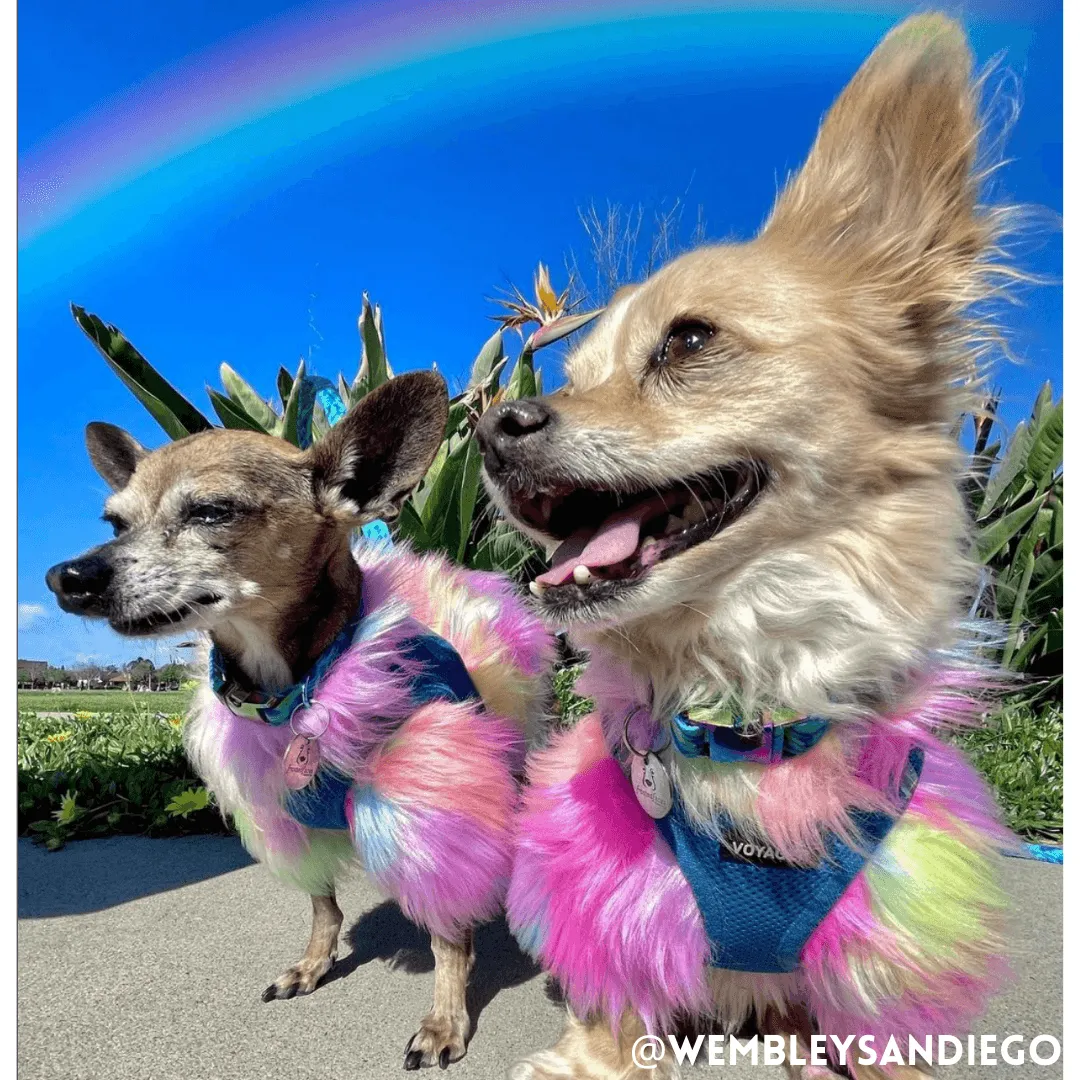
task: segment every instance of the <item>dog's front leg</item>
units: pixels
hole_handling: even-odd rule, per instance
[[[276,999],[287,999],[296,995],[309,993],[315,989],[319,981],[331,968],[336,958],[338,939],[343,916],[332,893],[326,896],[312,896],[313,914],[312,932],[306,952],[300,961],[290,967],[262,993],[262,1000],[266,1002]]]
[[[468,979],[475,959],[472,930],[467,930],[458,942],[432,934],[431,944],[435,959],[435,985],[433,1006],[406,1047],[404,1067],[407,1071],[437,1063],[442,1069],[464,1056],[471,1027],[466,1004]]]

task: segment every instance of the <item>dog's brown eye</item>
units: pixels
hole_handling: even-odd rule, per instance
[[[715,332],[713,328],[702,322],[688,320],[677,323],[670,329],[658,358],[661,364],[676,363],[685,358],[698,352],[708,344]]]

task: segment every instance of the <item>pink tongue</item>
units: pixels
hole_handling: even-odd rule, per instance
[[[610,515],[590,537],[589,529],[579,530],[562,543],[554,553],[551,568],[535,580],[545,585],[560,585],[570,578],[576,565],[584,565],[591,568],[614,565],[632,556],[638,547],[641,527],[648,518],[655,515],[662,502],[653,499],[622,509]]]

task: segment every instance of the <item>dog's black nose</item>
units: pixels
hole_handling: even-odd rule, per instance
[[[538,437],[548,434],[554,420],[554,414],[542,399],[531,398],[506,402],[487,410],[477,426],[476,436],[490,468],[493,458],[500,463],[507,463],[520,453],[535,447]]]
[[[46,585],[59,599],[85,602],[100,598],[111,582],[113,575],[113,567],[109,561],[99,555],[92,555],[54,565],[46,574]]]

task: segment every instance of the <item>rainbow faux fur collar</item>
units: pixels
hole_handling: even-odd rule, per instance
[[[758,769],[752,803],[739,823],[743,839],[765,845],[788,865],[815,865],[828,855],[829,837],[858,840],[857,814],[887,810],[880,793],[898,789],[915,750],[922,758],[920,782],[886,836],[796,949],[788,974],[752,973],[738,976],[743,1012],[759,1001],[809,1005],[823,1035],[873,1034],[882,1037],[961,1032],[982,1009],[1004,971],[1001,925],[1006,902],[996,882],[997,847],[1014,841],[998,822],[991,795],[960,752],[934,735],[942,726],[973,722],[982,708],[973,694],[978,678],[968,671],[937,670],[905,711],[860,722],[846,721],[810,751],[773,767],[708,764],[710,768]],[[615,1019],[630,1008],[653,1030],[669,1029],[679,1014],[712,1016],[718,978],[735,978],[728,970],[707,974],[726,930],[707,925],[698,897],[664,830],[639,806],[617,752],[627,707],[647,689],[595,657],[581,689],[595,700],[598,710],[531,757],[508,901],[509,924],[523,946],[558,978],[578,1015],[601,1013]],[[744,908],[738,936],[755,929],[755,907]],[[641,747],[655,734],[646,715],[633,741]],[[723,1019],[736,1027],[745,1017],[732,1008]]]

